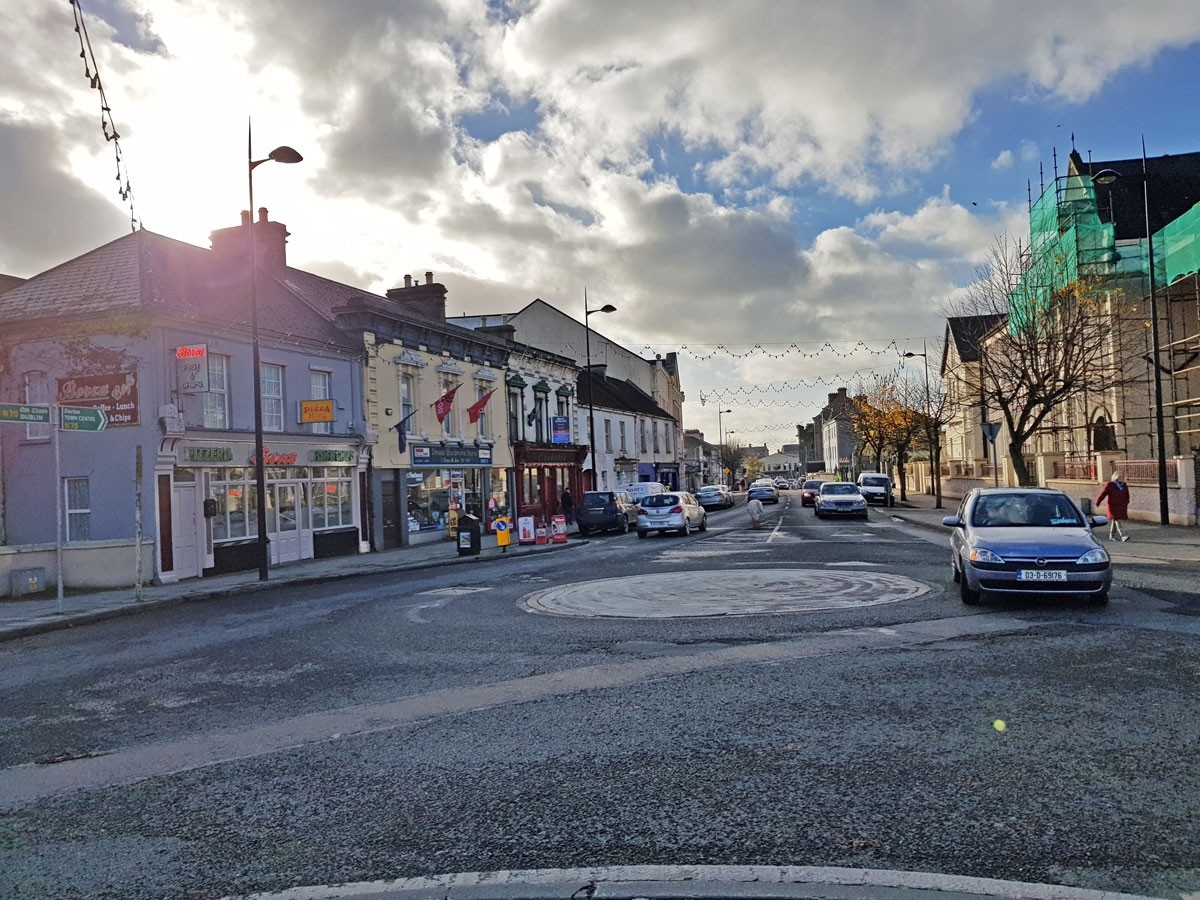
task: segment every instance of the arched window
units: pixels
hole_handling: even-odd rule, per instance
[[[1090,438],[1093,451],[1114,451],[1119,449],[1117,442],[1115,426],[1109,423],[1105,415],[1099,414],[1090,427]]]

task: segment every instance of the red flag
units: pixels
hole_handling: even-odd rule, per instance
[[[450,411],[456,391],[462,386],[458,383],[432,405],[439,424],[442,424]]]
[[[467,412],[470,424],[476,423],[480,418],[489,399],[496,389],[489,391],[474,404],[467,408]]]

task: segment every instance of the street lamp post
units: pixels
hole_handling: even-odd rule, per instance
[[[598,488],[597,481],[598,468],[595,438],[594,415],[594,388],[595,384],[591,370],[590,341],[590,315],[597,313],[611,313],[616,311],[616,307],[610,304],[606,304],[601,308],[594,310],[589,309],[586,288],[584,290],[586,365],[588,374],[589,432],[589,449],[591,454],[592,468],[592,489]]]
[[[732,413],[732,409],[725,409],[723,410],[718,410],[719,436],[720,457],[719,462],[723,473],[724,466],[725,434],[723,429],[722,418],[723,414]]]
[[[931,408],[931,400],[926,340],[922,340],[923,351],[919,354],[911,351],[903,353],[906,358],[912,358],[918,356],[923,357],[924,367],[925,409],[927,439],[932,437]],[[930,475],[931,485],[938,476],[934,471],[936,462],[932,457],[932,440],[929,440],[930,462]],[[941,494],[938,490],[935,499],[937,508],[941,508]]]
[[[268,161],[290,164],[301,162],[303,158],[297,151],[287,146],[276,147],[265,159],[253,160],[251,132],[248,125],[247,162],[249,205],[250,214],[247,222],[251,273],[251,308],[254,426],[255,437],[254,458],[256,487],[257,551],[260,581],[268,580],[269,559],[266,520],[266,479],[263,446],[264,439],[263,430],[261,364],[258,306],[258,265],[254,229],[254,211],[253,170]]]
[[[1162,376],[1160,364],[1161,351],[1159,318],[1154,269],[1154,254],[1150,218],[1145,149],[1143,140],[1142,174],[1143,201],[1147,246],[1147,261],[1148,283],[1152,323],[1152,363],[1155,405],[1156,454],[1160,519],[1160,524],[1165,526],[1170,523],[1168,497]],[[1123,175],[1112,169],[1105,169],[1093,175],[1093,182],[1102,185],[1111,185]]]

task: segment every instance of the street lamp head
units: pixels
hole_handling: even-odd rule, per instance
[[[276,148],[268,154],[268,158],[276,162],[288,164],[293,164],[301,162],[303,158],[301,154],[291,147],[285,145]]]
[[[903,354],[904,358],[922,357],[926,357],[926,353],[917,353],[908,351]]]
[[[1092,176],[1093,183],[1106,186],[1112,184],[1120,178],[1121,174],[1115,170],[1111,169],[1103,169]]]
[[[605,304],[603,307],[586,311],[586,315],[589,316],[596,313],[610,313],[615,312],[617,308],[611,304]]]

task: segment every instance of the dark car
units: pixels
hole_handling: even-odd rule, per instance
[[[951,563],[953,580],[959,584],[961,599],[971,606],[996,594],[1069,595],[1100,604],[1106,603],[1113,578],[1110,558],[1091,530],[1108,522],[1105,516],[1085,517],[1071,499],[1058,490],[1032,487],[974,489],[965,496],[956,515],[943,518],[943,524],[951,528]]]
[[[805,481],[802,486],[801,501],[802,506],[814,506],[816,497],[823,482],[822,480],[811,479]]]
[[[637,504],[629,493],[622,491],[590,491],[584,493],[575,512],[579,535],[585,536],[594,531],[616,530],[625,533],[636,527],[638,511]]]
[[[752,484],[748,490],[747,495],[747,500],[757,499],[763,503],[768,503],[779,504],[779,492],[771,479],[759,479]]]

